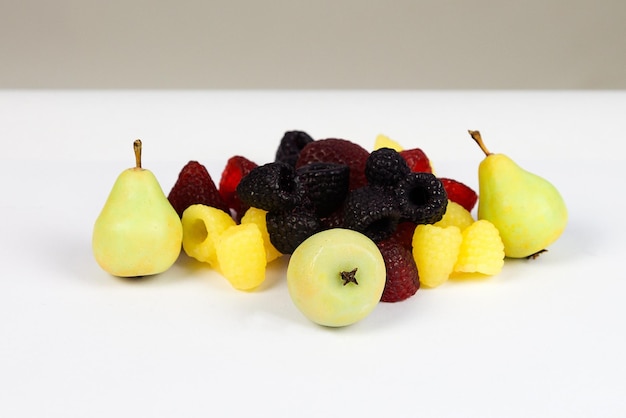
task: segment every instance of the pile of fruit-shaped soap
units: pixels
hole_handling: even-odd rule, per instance
[[[533,257],[559,238],[567,223],[567,210],[560,194],[550,182],[519,167],[509,157],[488,152],[478,131],[468,131],[486,155],[479,167],[479,194],[460,181],[436,175],[429,159],[421,148],[404,149],[390,138],[379,134],[371,152],[350,140],[331,138],[315,140],[304,131],[288,131],[281,138],[273,161],[260,165],[239,154],[228,159],[217,186],[205,166],[192,160],[183,167],[167,198],[153,174],[141,166],[141,140],[134,141],[136,166],[124,171],[118,178],[94,226],[92,245],[96,260],[104,270],[116,276],[129,277],[159,274],[173,265],[181,251],[216,270],[238,290],[254,290],[265,281],[267,264],[286,254],[290,256],[286,277],[291,299],[304,314],[318,324],[342,327],[362,319],[380,302],[399,302],[412,297],[421,286],[435,288],[450,278],[493,276],[502,270],[505,258]],[[471,214],[478,200],[477,221]]]
[[[258,287],[264,281],[266,264],[283,255],[293,253],[304,240],[320,232],[331,229],[349,229],[365,235],[375,243],[383,256],[387,270],[386,284],[380,301],[397,302],[413,296],[420,286],[436,287],[451,277],[464,273],[497,274],[503,266],[504,250],[497,229],[488,221],[474,222],[471,212],[477,201],[477,193],[462,182],[434,175],[431,162],[421,148],[402,149],[398,143],[382,135],[378,136],[371,152],[349,140],[333,138],[315,140],[303,131],[287,131],[279,142],[274,161],[259,165],[240,155],[229,158],[217,186],[204,166],[196,161],[189,162],[182,170],[168,198],[182,218],[183,232],[183,248],[187,255],[210,265],[228,279],[236,289],[249,290]]]

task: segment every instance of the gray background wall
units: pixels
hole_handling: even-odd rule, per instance
[[[355,0],[333,1],[320,0],[266,1],[242,0],[114,0],[106,1],[84,0],[0,0],[0,88],[366,88],[459,89],[485,88],[502,89],[597,89],[626,88],[626,0],[540,0],[508,1],[468,0]]]

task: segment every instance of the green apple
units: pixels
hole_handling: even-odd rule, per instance
[[[376,244],[366,236],[353,230],[334,228],[314,234],[301,243],[291,255],[287,270],[287,280],[289,293],[295,305],[307,318],[318,324],[331,327],[339,327],[352,324],[368,316],[379,303],[385,285],[386,275],[385,262]]]

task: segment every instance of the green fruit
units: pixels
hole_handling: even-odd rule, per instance
[[[568,213],[564,200],[555,186],[545,179],[522,168],[507,156],[502,154],[493,154],[486,148],[478,131],[468,131],[487,156],[479,165],[479,195],[478,218],[487,220],[493,223],[499,231],[505,247],[505,256],[513,258],[524,258],[538,253],[556,241],[564,231],[568,220]]]
[[[297,247],[291,256],[287,270],[287,280],[289,293],[296,307],[310,320],[323,326],[338,327],[352,324],[364,318],[372,312],[379,302],[385,285],[386,275],[385,263],[381,254],[375,243],[363,234],[352,230],[337,228],[323,231],[310,236]]]
[[[141,167],[141,140],[134,142],[136,166],[123,171],[118,177],[94,226],[92,240],[92,247],[95,258],[102,269],[113,275],[121,277],[131,277],[158,274],[172,266],[180,254],[182,239],[182,227],[180,219],[168,200],[153,173]]]

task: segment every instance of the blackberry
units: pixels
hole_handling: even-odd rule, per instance
[[[446,210],[448,200],[446,191],[441,181],[431,173],[419,172],[413,172],[400,181],[396,189],[396,198],[400,208],[401,218],[419,224],[431,224],[441,220]]]
[[[288,164],[280,162],[272,162],[254,168],[240,180],[236,190],[241,201],[247,205],[268,211],[282,211],[291,209],[297,205],[300,201],[298,190],[295,179],[295,169]]]
[[[281,140],[275,156],[275,161],[283,162],[295,167],[300,151],[309,143],[314,141],[312,137],[303,131],[294,130],[285,132]]]
[[[349,182],[349,167],[343,164],[316,162],[301,167],[296,170],[296,180],[305,198],[312,206],[317,216],[322,217],[326,217],[335,211],[343,202],[348,194]]]
[[[266,214],[266,227],[272,244],[281,254],[292,254],[299,245],[307,238],[323,229],[320,219],[312,212],[299,208],[289,211],[271,211]]]
[[[396,151],[390,148],[381,148],[371,152],[366,162],[365,169],[365,175],[369,184],[385,186],[394,186],[398,184],[400,180],[407,176],[411,171],[405,159]]]
[[[351,191],[346,200],[344,210],[344,227],[350,229],[360,232],[367,236],[375,242],[380,241],[389,237],[394,233],[400,219],[400,211],[395,199],[395,195],[388,190],[390,189],[377,186],[368,185]]]

